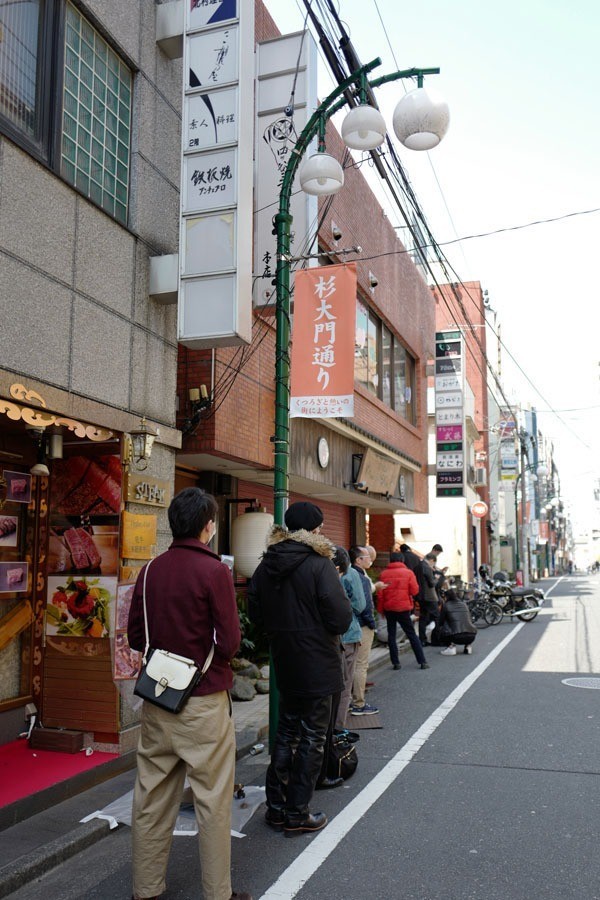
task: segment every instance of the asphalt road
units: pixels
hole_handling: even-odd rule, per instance
[[[598,825],[600,814],[600,693],[591,688],[600,686],[600,576],[573,576],[544,582],[551,592],[542,613],[531,623],[503,622],[478,634],[472,656],[440,657],[438,648],[429,648],[430,670],[420,671],[411,654],[403,656],[399,673],[387,667],[377,672],[369,700],[381,708],[382,729],[362,731],[357,772],[342,788],[316,794],[314,808],[325,810],[331,824],[317,836],[287,839],[266,829],[260,810],[245,828],[247,837],[233,841],[233,887],[251,891],[255,898],[332,898],[336,900],[459,900],[600,900]],[[114,900],[131,897],[129,828],[121,827],[105,839],[11,896],[16,900],[86,898]],[[174,839],[165,900],[200,898],[196,841],[183,837]],[[238,779],[246,784],[262,784],[268,759],[265,754],[238,763]],[[587,679],[588,689],[565,684],[567,678]]]

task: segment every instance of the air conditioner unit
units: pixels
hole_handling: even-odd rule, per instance
[[[475,469],[475,480],[474,482],[477,487],[482,487],[487,485],[487,470],[483,467],[479,467]]]

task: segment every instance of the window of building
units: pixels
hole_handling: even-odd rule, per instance
[[[3,46],[0,55],[0,128],[35,156],[55,170],[79,191],[123,224],[127,223],[130,164],[130,140],[133,73],[86,18],[69,2],[63,3],[59,0],[41,0],[20,4],[0,0],[0,26]],[[61,73],[60,81],[52,76],[57,72]]]
[[[39,67],[41,25],[43,21],[43,1],[39,0],[21,4],[5,1],[0,3],[0,30],[1,34],[0,57],[0,112],[15,129],[20,130],[30,139],[35,139],[38,128],[41,83]]]
[[[378,397],[388,406],[412,424],[416,424],[415,395],[415,361],[400,341],[366,305],[359,299],[357,303],[355,356],[355,379]]]

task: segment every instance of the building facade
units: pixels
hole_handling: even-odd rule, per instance
[[[272,508],[275,345],[273,308],[254,308],[251,343],[238,347],[195,350],[177,344],[177,309],[150,294],[151,259],[179,253],[182,90],[182,61],[157,43],[157,4],[54,0],[3,8],[0,53],[0,531],[0,742],[12,741],[23,728],[24,708],[33,702],[46,727],[83,731],[89,744],[124,752],[136,744],[136,717],[131,704],[133,665],[124,637],[128,598],[139,567],[170,542],[166,511],[172,491],[193,483],[216,494],[221,512],[216,548],[235,557],[234,523],[244,508]],[[351,419],[294,419],[291,426],[290,499],[309,496],[323,508],[327,535],[340,544],[369,541],[385,554],[395,538],[394,515],[427,511],[427,441],[426,368],[436,322],[433,297],[360,173],[346,157],[346,187],[333,201],[319,202],[318,263],[357,261],[355,377],[355,416]],[[255,42],[276,39],[278,31],[262,4],[256,0]],[[132,452],[131,438],[147,429],[156,436],[150,456]],[[334,128],[328,127],[328,150],[341,159],[345,152]],[[359,244],[362,250],[350,258],[339,251]],[[234,572],[240,590],[246,579]]]

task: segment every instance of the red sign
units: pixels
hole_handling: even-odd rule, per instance
[[[291,417],[352,417],[354,413],[354,361],[356,318],[356,263],[307,269],[297,272],[295,279],[293,338],[291,360],[291,390],[290,413]]]
[[[462,441],[463,437],[463,428],[462,424],[455,424],[453,425],[440,425],[436,426],[436,438],[437,442]]]
[[[482,518],[486,516],[488,512],[488,508],[487,504],[483,501],[476,501],[471,507],[471,514],[476,518]]]

